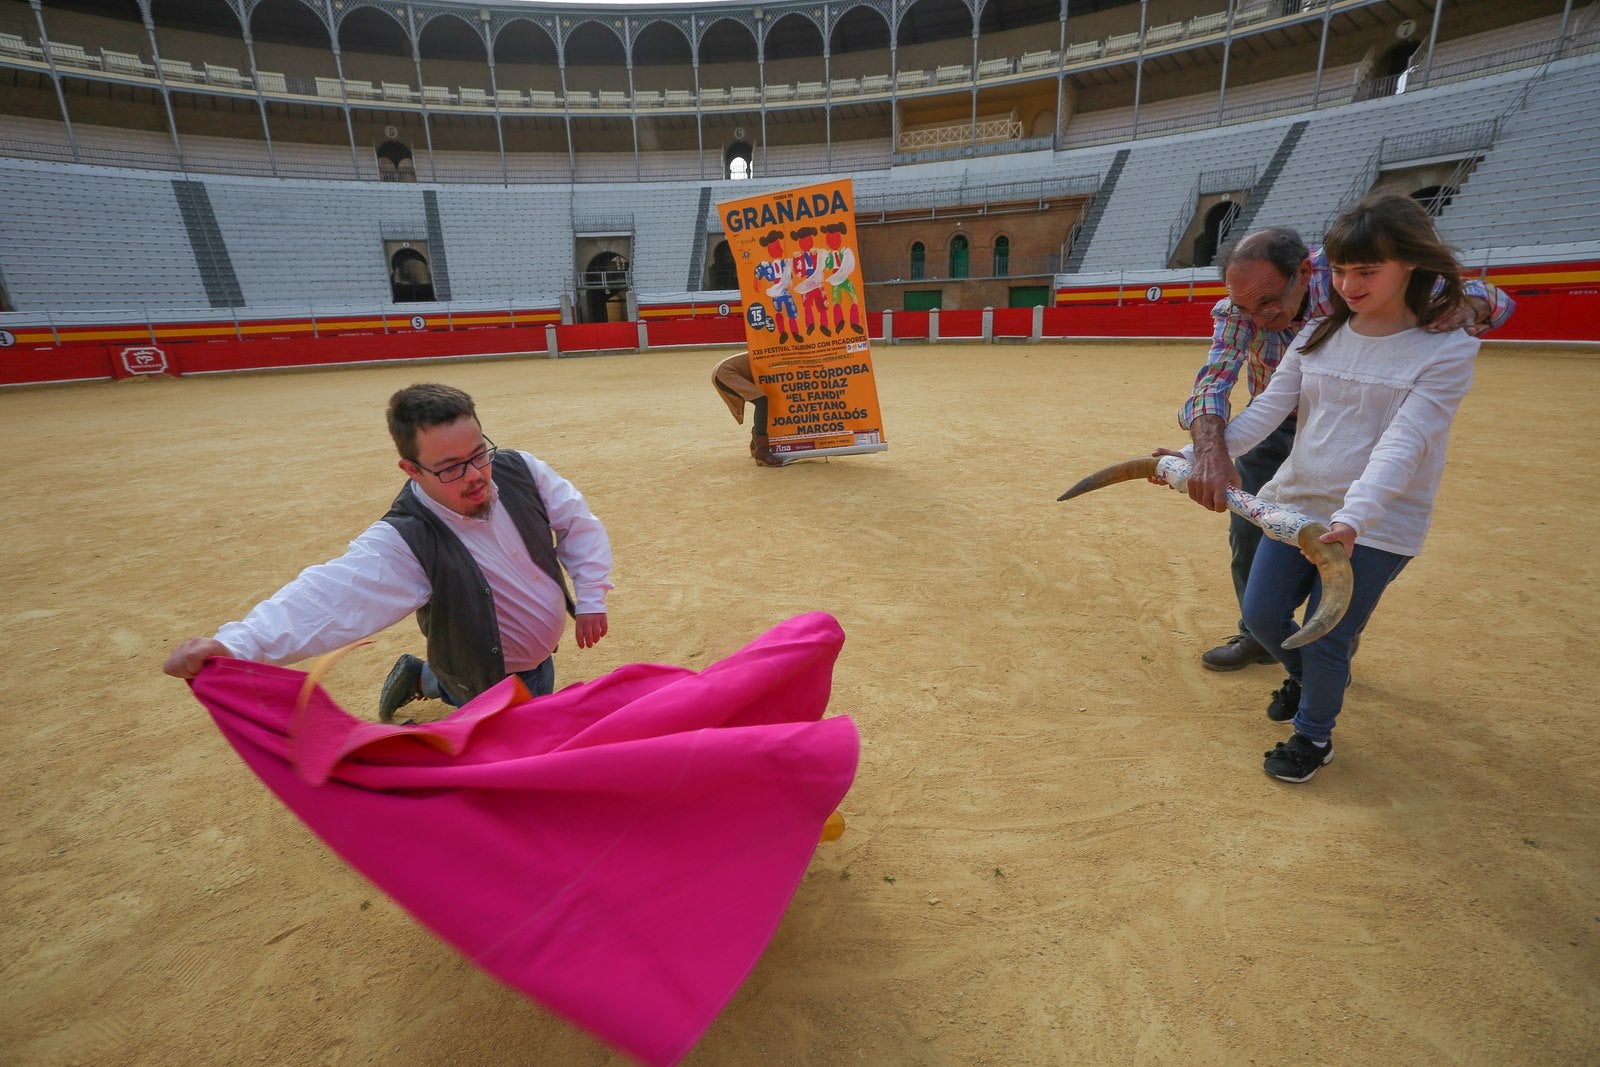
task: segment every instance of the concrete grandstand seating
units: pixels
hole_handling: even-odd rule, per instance
[[[1450,87],[1370,101],[1311,115],[1309,127],[1256,216],[1257,224],[1271,223],[1293,227],[1309,238],[1319,238],[1324,225],[1368,167],[1373,153],[1385,136],[1402,136],[1492,117],[1503,109],[1525,85],[1525,77],[1513,75],[1473,83],[1472,88]]]
[[[1194,182],[1203,172],[1234,167],[1264,166],[1281,138],[1286,121],[1252,127],[1248,136],[1234,140],[1211,131],[1134,142],[1107,210],[1102,217],[1081,267],[1087,272],[1127,269],[1157,269],[1166,267],[1170,226],[1188,205]]]
[[[1600,240],[1600,178],[1594,163],[1600,156],[1600,95],[1594,88],[1600,73],[1600,56],[1558,63],[1530,90],[1525,105],[1505,115],[1497,143],[1463,185],[1460,193],[1444,211],[1440,224],[1441,234],[1461,247],[1476,249]]]
[[[700,182],[701,167],[720,173],[719,148],[653,151],[579,152],[575,187],[566,153],[512,153],[505,161],[514,181],[532,176],[551,185],[502,187],[497,151],[441,151],[437,158],[441,178],[483,185],[435,189],[454,298],[508,301],[548,300],[571,284],[571,214],[629,213],[637,220],[633,268],[639,291],[680,291],[686,284],[702,187],[711,183],[716,199],[795,184],[799,175],[852,174],[858,197],[903,191],[908,195],[1103,172],[1117,148],[1129,149],[1127,162],[1083,260],[1086,273],[1160,267],[1171,226],[1200,171],[1266,162],[1293,120],[1310,123],[1276,185],[1257,207],[1256,222],[1289,224],[1314,238],[1369,163],[1380,139],[1490,118],[1505,111],[1529,85],[1530,68],[1338,107],[1354,94],[1353,66],[1325,71],[1321,110],[1131,142],[894,167],[889,137],[766,146],[757,150],[765,184]],[[280,174],[359,175],[372,183],[203,178],[249,306],[384,302],[389,294],[379,239],[391,225],[423,226],[421,185],[379,185],[370,146],[273,142]],[[1597,80],[1600,56],[1558,62],[1527,94],[1527,106],[1509,114],[1497,144],[1440,221],[1446,236],[1471,249],[1599,239],[1592,161],[1600,156]],[[100,195],[101,183],[128,184],[126,193],[104,197],[117,236],[124,212],[150,230],[149,242],[131,246],[139,261],[161,264],[151,278],[107,283],[108,266],[88,262],[79,272],[101,291],[93,304],[204,304],[205,298],[167,175],[52,164],[3,163],[0,218],[38,209],[39,174],[64,175],[69,204]],[[47,214],[16,250],[0,246],[0,267],[14,296],[63,285],[68,307],[76,307],[75,257],[106,256],[107,241],[91,232],[105,213]],[[73,123],[78,142],[103,161],[176,169],[171,133]],[[183,134],[185,160],[231,160],[252,173],[269,174],[263,141]],[[1310,92],[1313,76],[1305,74],[1229,89],[1227,110],[1272,112],[1286,98]],[[1217,106],[1216,94],[1143,104],[1140,129],[1147,133]],[[58,121],[0,118],[0,137],[65,145],[65,128]],[[1132,107],[1079,115],[1067,135],[1116,130],[1132,122]],[[414,137],[416,177],[427,184],[433,168]],[[57,240],[34,267],[15,261],[43,247],[45,232]]]
[[[63,167],[53,164],[0,159],[0,217],[6,218],[6,240],[0,243],[0,264],[10,296],[19,310],[73,311],[77,310],[207,306],[206,292],[169,176],[141,175],[134,172]]]
[[[451,294],[453,298],[519,303],[554,302],[559,293],[571,287],[574,272],[570,193],[563,187],[545,187],[441,189],[438,194],[439,225],[448,245]]]

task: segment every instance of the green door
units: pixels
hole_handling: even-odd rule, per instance
[[[1015,286],[1009,288],[1009,308],[1031,308],[1037,306],[1049,306],[1049,286]]]
[[[941,308],[942,290],[934,290],[916,291],[906,290],[904,294],[904,311],[924,311]]]

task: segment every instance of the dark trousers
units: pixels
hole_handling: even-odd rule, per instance
[[[533,696],[545,696],[553,693],[555,676],[553,657],[548,658],[535,668],[517,673]],[[420,683],[424,696],[442,701],[456,707],[461,706],[463,702],[448,691],[434,674],[428,664],[424,663]]]
[[[1258,494],[1263,486],[1275,475],[1292,450],[1297,424],[1296,414],[1290,414],[1284,422],[1255,447],[1235,459],[1240,488],[1251,494]],[[1250,521],[1235,514],[1230,514],[1229,540],[1231,551],[1231,572],[1237,600],[1241,607],[1241,617],[1237,628],[1240,633],[1248,633],[1242,614],[1246,588],[1257,548],[1263,535],[1261,529]]]

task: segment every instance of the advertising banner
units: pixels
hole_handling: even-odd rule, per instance
[[[851,182],[844,180],[763,194],[717,205],[741,286],[751,369],[758,385],[768,397],[768,431],[771,452],[786,460],[887,450],[874,376],[856,237]]]

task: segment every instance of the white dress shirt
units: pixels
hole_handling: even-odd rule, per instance
[[[283,665],[328,652],[387,628],[426,604],[432,588],[418,560],[395,527],[380,519],[354,540],[343,557],[308,568],[241,620],[224,625],[215,636],[237,658]],[[567,608],[562,590],[531,558],[509,512],[496,501],[485,518],[467,518],[433,501],[413,481],[407,488],[459,538],[481,570],[492,591],[507,673],[535,668],[554,651],[565,629]],[[576,488],[531,453],[503,449],[494,462],[525,461],[541,496],[556,542],[556,554],[571,578],[577,613],[604,613],[612,558],[607,534]]]
[[[1260,442],[1298,406],[1298,426],[1292,453],[1259,495],[1330,525],[1337,520],[1355,529],[1358,543],[1410,557],[1419,554],[1431,520],[1434,500],[1443,475],[1450,424],[1472,381],[1479,340],[1460,330],[1434,334],[1417,327],[1384,337],[1364,337],[1347,324],[1309,356],[1300,350],[1312,327],[1302,332],[1283,359],[1267,388],[1227,424],[1226,443],[1230,456],[1238,456]]]

